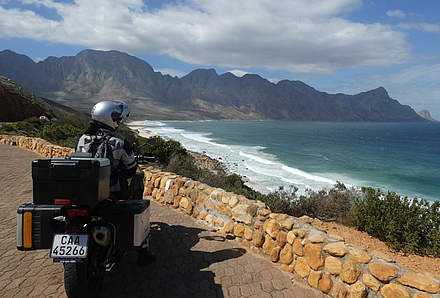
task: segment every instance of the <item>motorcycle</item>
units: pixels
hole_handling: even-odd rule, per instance
[[[126,200],[110,199],[110,160],[103,158],[93,158],[81,156],[73,157],[34,160],[32,164],[33,190],[33,201],[19,206],[17,213],[17,249],[25,251],[43,249],[49,249],[49,258],[64,265],[64,286],[68,297],[98,297],[106,272],[110,272],[128,251],[137,251],[139,256],[138,260],[141,265],[146,265],[152,260],[149,247],[150,231],[150,201],[142,198],[142,190],[139,197]],[[141,183],[143,190],[143,173],[137,173],[136,184]]]

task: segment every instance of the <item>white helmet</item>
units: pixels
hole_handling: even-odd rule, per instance
[[[93,120],[104,124],[114,129],[118,127],[120,123],[124,121],[125,119],[129,117],[129,113],[128,106],[125,102],[109,100],[110,101],[101,101],[94,105],[91,112],[91,116]]]

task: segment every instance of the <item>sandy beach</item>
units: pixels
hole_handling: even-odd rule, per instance
[[[145,129],[144,124],[145,121],[141,120],[143,121],[132,121],[128,123],[127,124],[128,127],[139,134],[139,136],[146,138],[149,138],[157,135],[149,130]]]

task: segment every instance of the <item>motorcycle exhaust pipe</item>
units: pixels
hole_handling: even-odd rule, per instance
[[[91,231],[92,235],[93,238],[96,243],[101,246],[106,246],[110,245],[111,241],[111,229],[105,226],[94,226]]]

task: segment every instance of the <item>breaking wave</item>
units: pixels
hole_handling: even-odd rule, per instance
[[[337,182],[329,178],[314,174],[305,172],[287,165],[278,160],[277,157],[263,151],[267,148],[260,146],[244,146],[236,144],[226,144],[220,140],[213,139],[210,133],[201,133],[172,127],[172,122],[166,123],[155,121],[145,121],[145,128],[161,136],[179,141],[186,149],[205,154],[224,163],[228,170],[241,175],[247,179],[247,184],[255,189],[266,193],[277,189],[281,186],[295,186],[299,188],[300,192],[309,189],[318,189],[330,187]]]

